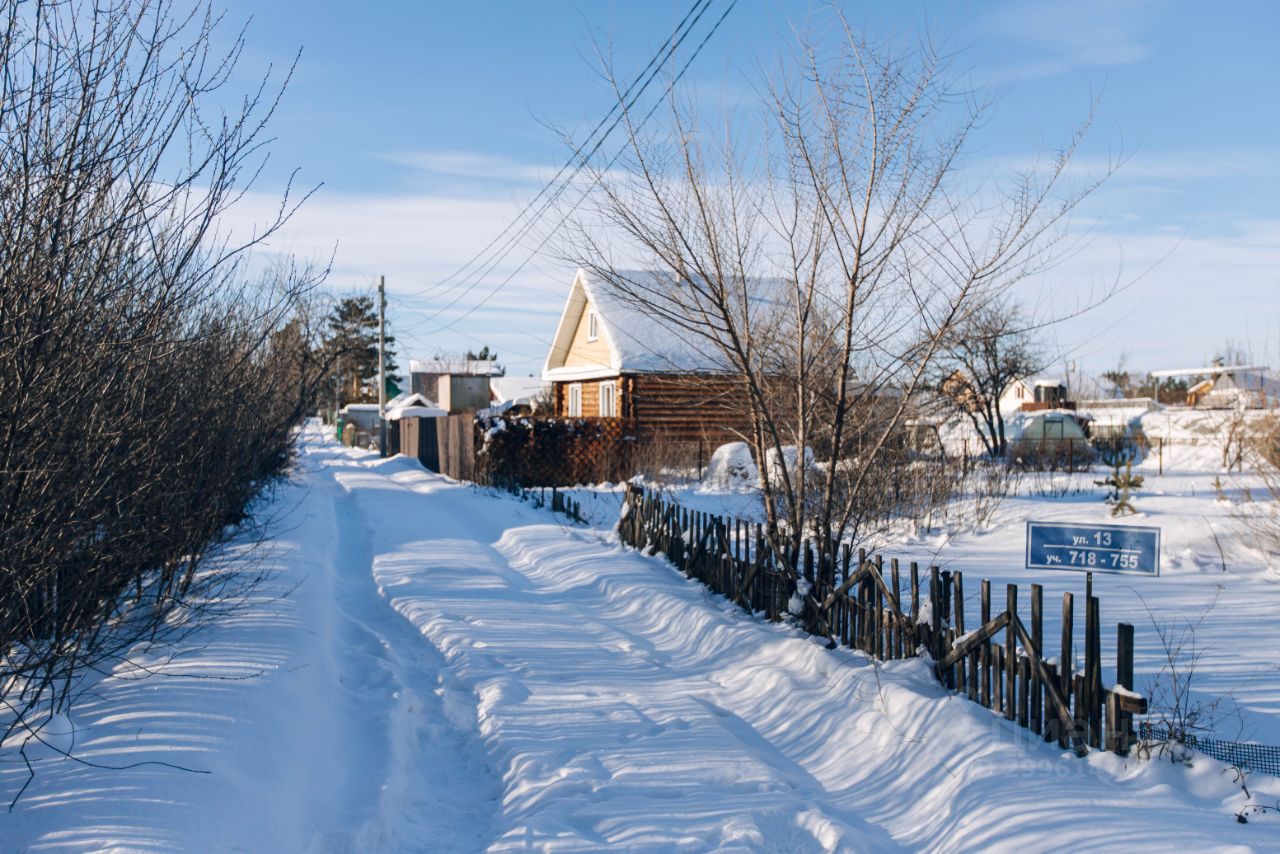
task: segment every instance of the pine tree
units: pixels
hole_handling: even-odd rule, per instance
[[[336,305],[326,321],[328,332],[325,342],[326,350],[335,358],[331,380],[338,388],[338,406],[360,402],[373,402],[377,400],[378,353],[378,317],[374,297],[362,295],[344,298]],[[388,334],[385,339],[386,364],[385,369],[387,379],[393,382],[400,381],[394,355],[394,336]]]

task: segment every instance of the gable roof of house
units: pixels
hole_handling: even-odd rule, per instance
[[[549,381],[606,377],[622,373],[716,373],[730,370],[722,353],[708,340],[671,326],[620,293],[618,288],[599,275],[580,268],[576,274],[542,373],[542,379]],[[604,363],[569,367],[564,365],[580,321],[588,304],[595,309],[600,325],[600,335],[608,347],[609,359]],[[638,290],[669,288],[674,277],[659,271],[634,270],[610,273]],[[763,293],[781,280],[758,279],[753,289]]]

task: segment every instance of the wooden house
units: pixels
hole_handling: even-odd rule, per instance
[[[541,376],[551,387],[553,416],[630,420],[638,436],[713,447],[742,438],[749,425],[741,379],[707,343],[688,340],[689,336],[667,327],[581,268],[575,276]],[[659,272],[627,273],[628,278],[660,276]]]
[[[1199,368],[1154,371],[1151,375],[1158,385],[1166,380],[1186,378],[1196,381],[1186,391],[1186,405],[1193,407],[1215,409],[1240,409],[1273,407],[1280,399],[1280,379],[1265,365],[1225,365],[1221,359],[1215,359],[1212,365]]]

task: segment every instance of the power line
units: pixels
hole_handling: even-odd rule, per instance
[[[572,172],[518,229],[517,233],[508,240],[503,248],[484,263],[483,268],[464,278],[471,282],[447,304],[439,310],[438,315],[447,312],[464,299],[482,283],[484,278],[494,271],[503,260],[520,246],[521,241],[539,224],[546,213],[572,185],[572,183],[599,150],[612,132],[635,105],[655,78],[662,65],[672,56],[700,19],[709,6],[709,1],[698,12],[683,33],[678,33],[666,51],[659,66],[653,69],[638,91],[628,99],[620,97],[618,107],[619,113],[587,153],[581,157]],[[545,239],[536,246],[535,253],[547,244]],[[457,290],[460,284],[449,287],[446,292]],[[554,234],[559,225],[549,233]],[[719,27],[718,21],[712,32]],[[704,45],[709,36],[702,41]]]
[[[696,25],[713,0],[696,0],[689,10],[677,25],[673,36],[665,49],[659,49],[617,100],[613,106],[572,153],[566,162],[542,188],[537,195],[524,206],[504,229],[459,268],[435,285],[422,292],[424,296],[443,287],[461,275],[513,230],[545,195],[560,182],[561,177],[570,167],[574,170],[565,183],[573,180],[585,164],[617,125],[617,119],[611,124],[589,154],[579,162],[579,156],[601,129],[627,101],[636,86],[642,84],[636,98],[644,91],[684,38]],[[531,221],[536,222],[546,208],[545,203],[534,215]],[[481,275],[493,268],[486,261]],[[562,187],[551,201],[564,191]],[[515,240],[521,239],[525,230]]]
[[[446,324],[438,324],[434,332],[447,331],[482,307],[517,276],[550,240],[564,223],[568,216],[575,212],[590,191],[588,187],[578,198],[570,209],[547,233],[518,266],[472,307]],[[736,7],[738,0],[732,0],[668,86],[667,93],[681,80],[693,62],[732,10]],[[456,298],[424,320],[434,323],[436,318],[453,307],[479,284],[479,279]],[[660,100],[653,105],[636,127],[642,127],[652,116],[662,101]],[[514,242],[488,267],[489,271],[518,245]],[[624,149],[616,153],[604,167],[606,171],[624,154]],[[547,204],[555,201],[568,188],[566,183]],[[603,138],[593,149],[588,158],[601,146]],[[625,116],[625,112],[614,122],[614,126]],[[521,234],[521,238],[531,230],[531,226]]]

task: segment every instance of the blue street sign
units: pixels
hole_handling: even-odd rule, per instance
[[[1026,568],[1136,574],[1159,576],[1160,528],[1110,525],[1076,525],[1038,522],[1027,522]]]

